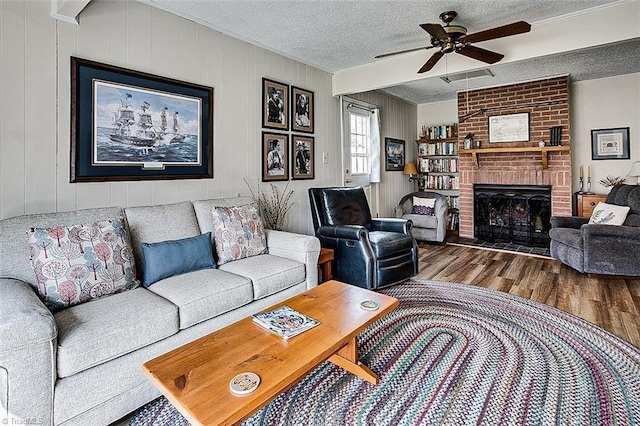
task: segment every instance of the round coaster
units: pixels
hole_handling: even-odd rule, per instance
[[[376,310],[379,308],[379,304],[377,302],[369,300],[365,300],[367,301],[363,301],[360,303],[360,307],[365,310],[372,310],[370,311]]]
[[[229,385],[231,392],[237,395],[243,395],[248,394],[254,391],[258,386],[260,382],[260,377],[256,374],[252,372],[244,372],[237,375],[231,379]]]

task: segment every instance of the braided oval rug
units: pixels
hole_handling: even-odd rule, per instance
[[[380,376],[380,384],[374,386],[326,362],[245,422],[246,426],[263,425],[629,425],[640,424],[640,350],[604,330],[570,314],[530,300],[489,289],[447,282],[412,280],[381,291],[401,300],[399,307],[364,331],[359,337],[360,359]],[[188,425],[187,421],[162,396],[139,410],[130,421],[130,425]]]

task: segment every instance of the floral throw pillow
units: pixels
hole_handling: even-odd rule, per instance
[[[429,198],[413,197],[413,205],[412,212],[413,214],[428,215],[435,215],[435,208],[436,198]]]
[[[594,209],[591,217],[589,223],[594,224],[615,225],[619,226],[623,224],[631,207],[627,206],[621,206],[599,202]]]
[[[124,218],[120,217],[94,223],[52,228],[32,228],[27,231],[30,259],[35,276],[36,289],[46,306],[53,312],[97,298],[135,288],[140,285],[136,277],[133,252],[128,242],[129,238],[124,222]]]
[[[255,202],[247,205],[228,207],[212,207],[213,227],[213,238],[219,265],[232,261],[260,254],[267,253],[266,237],[258,206]]]

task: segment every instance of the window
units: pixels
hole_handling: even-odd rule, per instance
[[[350,123],[350,136],[351,174],[370,174],[371,169],[370,158],[370,151],[371,147],[370,138],[370,118],[369,114],[364,115],[360,113],[349,111]]]

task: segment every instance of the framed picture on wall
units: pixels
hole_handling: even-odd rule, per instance
[[[289,136],[286,134],[263,132],[262,135],[262,182],[273,181],[284,181],[289,179],[288,152],[288,146]]]
[[[292,85],[291,92],[292,90],[291,126],[293,131],[308,133],[314,133],[314,92],[296,87]]]
[[[314,141],[313,137],[308,136],[292,135],[292,150],[291,154],[292,162],[292,179],[297,180],[310,179],[314,179],[315,171]]]
[[[591,130],[592,146],[592,160],[619,159],[630,159],[629,127],[621,128],[603,129]]]
[[[488,120],[489,142],[491,143],[510,142],[524,142],[530,140],[529,125],[529,112],[524,113],[510,114],[502,115],[490,116]]]
[[[289,130],[289,85],[264,78],[263,77],[262,98],[263,111],[262,116],[262,127],[281,130]]]
[[[405,141],[397,139],[389,138],[385,138],[385,171],[401,171],[404,169],[405,159]]]
[[[213,177],[213,88],[72,57],[71,62],[71,160],[70,181],[75,182],[207,178]]]

